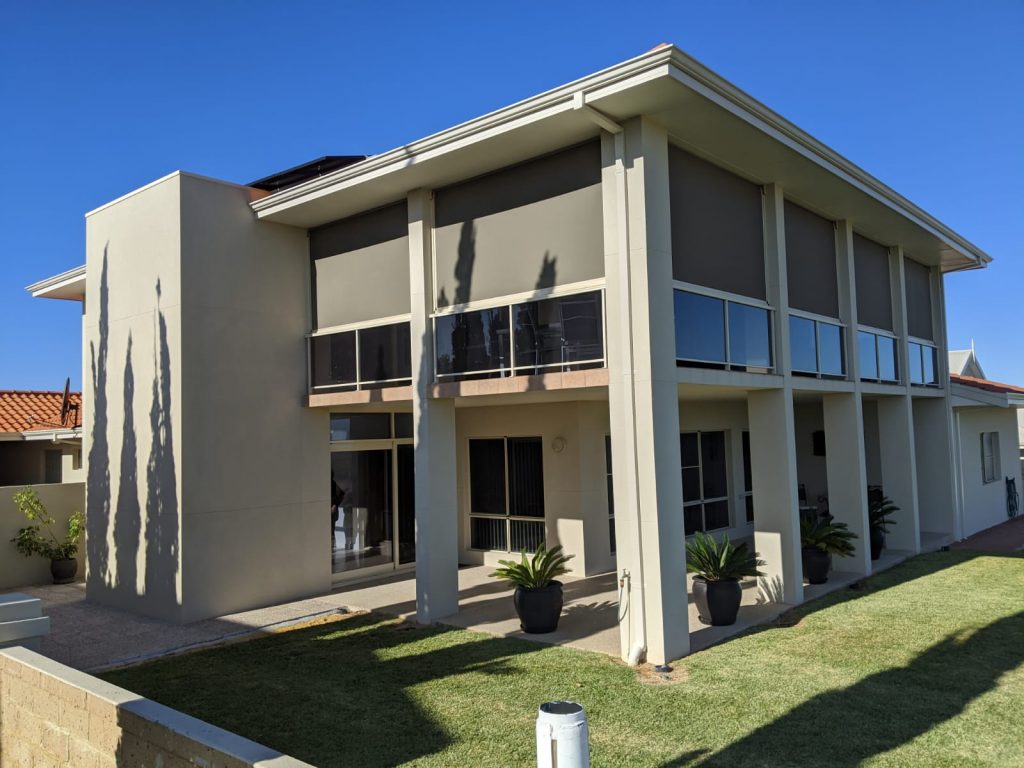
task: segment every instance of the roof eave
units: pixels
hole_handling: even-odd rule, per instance
[[[75,268],[32,284],[25,288],[33,298],[43,298],[84,301],[86,283],[86,266],[82,265]]]

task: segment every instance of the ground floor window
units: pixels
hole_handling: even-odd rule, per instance
[[[688,432],[680,434],[682,466],[683,503],[685,534],[689,536],[699,531],[710,531],[729,527],[729,512],[726,441],[724,431]]]
[[[473,549],[511,552],[536,550],[545,540],[542,441],[539,437],[469,439],[470,511],[470,545]]]
[[[613,555],[616,551],[615,526],[615,514],[614,505],[611,442],[610,436],[605,436],[606,485],[608,516],[610,551]]]
[[[752,480],[750,439],[749,430],[742,433],[742,453],[744,485],[743,500],[745,511],[746,523],[754,523],[754,504]]]
[[[998,459],[999,449],[999,436],[998,432],[983,432],[981,435],[981,453],[982,479],[984,483],[990,483],[998,480],[1000,472]]]

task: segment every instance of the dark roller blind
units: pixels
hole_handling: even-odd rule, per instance
[[[674,279],[763,300],[765,293],[762,199],[760,187],[672,146],[669,153],[673,272]]]
[[[790,307],[838,319],[839,315],[834,223],[786,200],[784,207],[787,279]]]
[[[310,253],[312,261],[312,288],[316,327],[323,328],[403,314],[410,311],[408,225],[405,201],[398,204],[361,214],[328,224],[310,231]]]
[[[881,329],[893,331],[889,253],[887,248],[873,241],[854,233],[853,238],[858,323]]]
[[[930,268],[911,259],[905,258],[904,265],[907,311],[908,331],[909,335],[933,341],[932,307],[931,298]]]

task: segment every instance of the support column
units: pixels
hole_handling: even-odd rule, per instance
[[[800,547],[799,510],[794,421],[792,393],[787,389],[749,391],[747,396],[750,437],[753,494],[755,502],[755,549],[766,563],[763,569],[765,575],[760,581],[761,594],[769,601],[796,604],[803,601],[803,585]]]
[[[410,325],[413,402],[416,544],[416,592],[417,622],[428,623],[458,612],[458,523],[455,418],[454,399],[434,399],[430,396],[434,367],[434,350],[431,317],[433,303],[431,233],[433,220],[433,200],[430,190],[415,190],[408,195],[411,312]]]
[[[920,535],[918,511],[917,478],[913,420],[910,395],[881,396],[878,400],[878,428],[883,491],[901,510],[893,516],[896,523],[887,535],[887,544],[889,548],[918,553],[920,549]]]
[[[857,393],[836,393],[823,395],[824,426],[826,449],[826,467],[828,482],[829,511],[838,522],[845,523],[857,537],[855,555],[850,558],[843,558],[839,569],[861,575],[870,575],[871,569],[866,470],[861,396]]]
[[[631,120],[619,135],[606,135],[603,143],[607,301],[609,397],[616,517],[617,558],[620,575],[627,575],[628,587],[623,596],[620,649],[625,660],[644,655],[649,663],[660,664],[689,653],[688,607],[680,466],[678,389],[675,364],[667,135],[662,128],[644,118]]]

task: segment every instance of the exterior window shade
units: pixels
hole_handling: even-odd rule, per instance
[[[855,233],[853,239],[858,323],[883,330],[893,331],[890,267],[888,249]]]
[[[933,340],[933,331],[930,268],[910,259],[904,259],[904,266],[906,293],[908,333],[912,336],[929,340]]]
[[[839,312],[834,223],[786,200],[784,205],[787,279],[790,307],[828,317],[839,318]]]
[[[600,142],[588,143],[435,192],[434,252],[436,280],[436,306],[443,307],[601,278],[604,274],[604,255]]]
[[[760,187],[671,146],[669,155],[673,274],[676,280],[753,298],[765,300],[762,198]]]
[[[410,311],[408,227],[406,203],[397,204],[335,222],[312,230],[309,235],[314,328],[320,329],[406,314]]]

